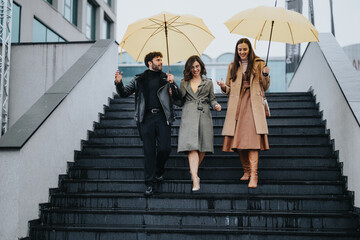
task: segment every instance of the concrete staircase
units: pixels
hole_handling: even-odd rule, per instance
[[[181,109],[176,110],[178,118],[172,129],[172,152],[166,166],[165,181],[157,186],[158,193],[148,198],[144,196],[142,143],[139,138],[133,118],[134,110],[134,97],[123,99],[116,96],[105,109],[105,114],[101,115],[99,123],[94,123],[94,130],[89,132],[89,140],[83,142],[83,149],[75,154],[75,162],[69,162],[67,174],[59,176],[59,188],[50,189],[50,203],[40,204],[40,218],[29,222],[29,240],[68,240],[157,239],[203,239],[210,240],[253,239],[289,240],[318,239],[360,239],[359,225],[359,217],[353,210],[353,197],[346,187],[346,178],[341,173],[341,167],[325,126],[325,122],[311,93],[268,93],[268,97],[272,116],[268,118],[270,151],[261,152],[259,163],[259,184],[257,189],[248,189],[247,183],[239,180],[243,172],[236,153],[225,153],[221,151],[223,137],[221,132],[226,110],[227,96],[217,95],[217,99],[223,107],[223,112],[213,112],[215,154],[207,155],[199,170],[201,181],[201,190],[197,193],[191,193],[192,185],[186,156],[176,152]]]

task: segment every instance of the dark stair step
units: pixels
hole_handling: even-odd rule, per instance
[[[306,212],[298,212],[294,211],[288,212],[263,211],[251,210],[226,211],[192,210],[173,210],[169,209],[151,210],[127,209],[129,210],[113,209],[56,209],[43,209],[41,215],[41,219],[44,224],[112,224],[133,225],[137,224],[142,225],[157,225],[164,223],[169,226],[190,226],[237,227],[265,227],[269,229],[274,228],[300,229],[325,230],[329,228],[334,229],[338,228],[343,229],[355,229],[357,226],[357,216],[349,211],[325,212],[316,211]]]
[[[264,168],[260,167],[258,171],[259,179],[268,180],[303,180],[314,181],[318,180],[323,181],[334,181],[340,179],[341,173],[339,168],[319,167],[321,168],[286,168],[270,167]],[[76,179],[117,179],[124,180],[129,179],[140,180],[144,179],[144,169],[141,167],[137,168],[133,167],[127,168],[105,168],[83,167],[71,167],[68,172],[69,178]],[[199,177],[204,180],[215,180],[240,179],[243,173],[243,168],[229,167],[199,167]],[[184,179],[190,179],[189,168],[179,168],[181,167],[171,168],[167,167],[164,177],[169,180]]]
[[[314,112],[314,114],[319,114],[319,110],[318,105],[311,101],[269,101],[269,106],[271,109],[271,111],[289,114],[292,112],[296,114],[296,112]],[[135,103],[122,102],[118,102],[120,103],[115,103],[108,106],[104,106],[105,113],[110,112],[126,113],[130,112],[134,113],[135,107]],[[217,113],[223,113],[225,116],[227,109],[227,102],[220,102],[219,103],[222,107],[222,111]],[[174,106],[173,108],[176,113],[181,113],[182,107]],[[209,104],[212,114],[217,112]]]
[[[201,193],[222,194],[232,193],[233,194],[267,194],[276,195],[280,194],[297,195],[328,195],[335,194],[337,195],[345,193],[345,186],[343,180],[331,181],[282,181],[260,180],[259,181],[258,187],[254,189],[248,188],[248,183],[240,180],[201,180]],[[60,189],[67,193],[82,192],[113,192],[117,193],[121,192],[126,193],[143,193],[145,189],[144,181],[140,180],[94,180],[72,179],[61,179]],[[155,188],[162,193],[191,193],[192,181],[190,180],[166,180]]]
[[[269,134],[325,134],[325,123],[309,125],[296,124],[282,125],[275,124],[268,126]],[[129,135],[137,135],[138,131],[135,123],[133,124],[106,127],[98,122],[94,124],[95,129],[93,131],[95,135],[120,135],[124,136]],[[223,125],[213,125],[214,134],[222,134]],[[178,134],[179,129],[179,125],[174,125],[176,126],[172,126],[172,134]]]
[[[274,100],[268,99],[270,109],[290,109],[288,108],[297,109],[310,108],[314,108],[318,109],[318,104],[313,101],[309,100]],[[135,106],[134,101],[125,100],[121,100],[114,103],[113,103],[108,106],[104,106],[105,111],[106,110],[134,110]],[[227,103],[228,99],[222,99],[218,100],[217,98],[218,103],[222,106],[222,107],[224,111],[227,107]],[[174,110],[180,109],[182,108],[175,105],[173,106]]]
[[[270,150],[262,151],[262,156],[279,155],[310,155],[318,155],[331,156],[333,149],[331,144],[295,145],[274,145],[270,143]],[[126,155],[137,154],[135,155],[143,154],[143,145],[132,145],[132,146],[121,144],[113,144],[101,145],[85,143],[82,149],[85,154],[102,155]],[[235,154],[232,152],[222,152],[222,144],[214,144],[214,154],[230,155]],[[181,155],[184,153],[177,153],[177,145],[172,145],[172,154],[176,155],[177,154]]]
[[[320,114],[312,116],[273,116],[267,119],[268,126],[269,125],[291,125],[295,124],[302,125],[309,125],[320,124],[323,122],[322,118]],[[102,118],[99,124],[100,126],[109,127],[115,127],[123,125],[128,125],[135,124],[135,119],[131,116],[128,117],[124,116],[126,117],[112,118]],[[213,125],[218,125],[222,126],[224,124],[224,120],[225,120],[224,116],[216,117],[218,116],[213,116],[212,119]],[[177,118],[174,123],[174,125],[179,125],[181,120],[180,118]]]
[[[271,115],[272,117],[279,116],[321,116],[318,109],[316,108],[297,108],[299,109],[291,108],[272,108],[271,111]],[[111,108],[107,108],[104,115],[103,113],[102,115],[102,119],[113,118],[127,117],[131,117],[133,118],[135,113],[134,108],[126,108],[116,107],[112,106]],[[211,115],[214,117],[225,117],[227,109],[228,108],[222,107],[222,111],[220,112],[211,110]],[[174,112],[177,117],[177,118],[181,118],[181,109],[176,109]]]
[[[302,93],[296,94],[290,93],[292,94],[282,93],[266,93],[266,98],[270,101],[314,101],[314,96],[310,93]],[[130,96],[125,98],[121,98],[119,95],[115,95],[113,99],[109,99],[111,100],[110,102],[111,104],[119,102],[124,102],[133,103],[135,98],[133,97],[135,96]],[[223,94],[215,94],[215,96],[218,102],[227,102],[228,100],[228,96]]]
[[[304,101],[305,100],[310,101],[314,101],[314,98],[311,92],[278,92],[280,93],[272,92],[266,92],[266,97],[270,100],[289,101],[300,100]],[[130,97],[124,98],[121,97],[117,94],[115,94],[113,98],[109,100],[116,101],[126,101],[133,102],[135,98],[134,99],[134,95],[128,96]],[[216,97],[218,101],[223,101],[228,100],[228,95],[227,95],[220,93],[216,93],[215,96]]]
[[[307,155],[301,156],[296,155],[288,156],[284,155],[264,156],[260,153],[259,167],[276,167],[280,166],[285,167],[338,167],[337,156],[305,156]],[[111,167],[115,168],[124,167],[143,167],[144,157],[143,155],[124,155],[90,156],[86,155],[79,151],[76,155],[76,160],[74,164],[77,166],[100,167]],[[201,167],[242,167],[236,152],[232,155],[226,155],[228,156],[221,155],[209,154],[205,155],[204,161],[202,162]],[[166,164],[167,167],[188,167],[188,159],[186,154],[182,155],[170,155],[169,159]]]
[[[273,144],[302,144],[306,145],[313,144],[329,144],[329,139],[328,135],[323,134],[313,135],[308,135],[304,134],[300,135],[287,135],[283,134],[277,135],[269,135],[269,141]],[[93,144],[126,144],[130,145],[137,144],[141,144],[142,142],[139,135],[129,135],[123,136],[115,135],[111,136],[110,134],[106,135],[101,135],[89,134],[89,140],[86,142]],[[214,134],[214,144],[222,144],[225,137],[220,134]],[[172,144],[178,144],[178,134],[174,134],[176,135],[172,135],[171,140]]]
[[[313,99],[313,96],[311,92],[266,92],[266,96],[270,98],[280,98],[278,99],[287,98],[296,98],[307,97],[311,99]],[[124,98],[121,97],[117,94],[116,93],[112,99],[134,99],[134,95],[128,96],[130,97]],[[223,98],[227,99],[228,97],[227,95],[220,93],[215,93],[216,98]]]
[[[260,195],[242,195],[224,194],[220,195],[216,194],[177,194],[167,193],[157,194],[150,198],[144,196],[143,193],[70,193],[66,194],[62,193],[55,193],[51,195],[51,206],[54,208],[93,208],[150,209],[163,209],[167,208],[180,210],[185,209],[212,210],[256,210],[289,211],[342,211],[351,210],[352,198],[347,195]]]
[[[355,240],[360,238],[359,231],[346,229],[326,229],[326,231],[314,231],[310,229],[300,229],[302,230],[277,228],[277,229],[238,227],[233,227],[221,228],[201,226],[201,228],[197,227],[185,227],[181,226],[175,227],[170,227],[165,225],[153,226],[133,225],[135,226],[111,225],[72,225],[70,226],[58,224],[60,225],[40,225],[34,226],[31,230],[32,240],[47,240],[54,239],[59,240],[64,239],[68,240],[91,239],[134,239],[155,240],[184,239],[188,240],[192,239],[203,240],[233,240],[237,239],[252,240],[340,240]]]

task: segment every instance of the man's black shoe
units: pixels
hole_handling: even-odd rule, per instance
[[[160,183],[161,182],[164,180],[163,176],[155,176],[155,178],[156,182]]]
[[[146,196],[151,196],[154,192],[153,191],[153,187],[152,186],[148,186],[147,185],[146,190],[144,194]]]

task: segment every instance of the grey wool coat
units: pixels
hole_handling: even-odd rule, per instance
[[[174,103],[180,106],[183,105],[178,141],[178,152],[187,152],[193,150],[197,150],[201,152],[213,152],[213,128],[211,112],[209,107],[209,103],[214,110],[217,104],[218,104],[215,97],[213,84],[211,79],[208,79],[202,76],[202,81],[200,84],[196,93],[193,92],[189,81],[182,80],[180,86],[181,100]]]

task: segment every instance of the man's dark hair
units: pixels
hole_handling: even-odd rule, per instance
[[[159,57],[163,58],[163,56],[161,52],[159,52],[153,51],[155,52],[151,52],[146,55],[144,59],[144,60],[146,67],[150,67],[149,66],[148,62],[153,60],[155,57]]]

